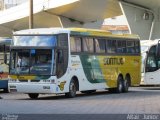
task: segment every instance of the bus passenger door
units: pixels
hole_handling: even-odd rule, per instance
[[[60,78],[63,74],[63,67],[64,63],[63,58],[63,51],[60,49],[58,49],[57,52],[57,62],[56,60],[57,64],[56,68],[57,68],[56,72],[57,78]]]
[[[57,78],[58,78],[62,77],[65,73],[67,69],[68,61],[68,54],[67,50],[63,49],[57,49],[57,58],[56,62],[57,60],[56,72]]]

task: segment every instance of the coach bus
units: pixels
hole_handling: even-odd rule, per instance
[[[5,91],[3,92],[8,92],[8,80],[9,66],[9,61],[10,57],[9,52],[10,49],[9,48],[12,40],[9,38],[0,38],[0,89],[2,89]]]
[[[129,86],[137,86],[140,84],[141,76],[141,61],[140,44],[139,37],[135,35],[114,35],[109,32],[97,30],[78,28],[41,28],[37,29],[33,29],[18,31],[13,34],[13,44],[11,47],[11,54],[9,83],[9,87],[10,91],[25,93],[29,95],[29,97],[34,99],[38,97],[39,94],[47,93],[64,94],[68,97],[75,97],[77,91],[84,93],[89,93],[94,92],[99,89],[107,89],[111,92],[115,92],[119,93],[128,91]]]
[[[142,76],[141,85],[160,85],[160,81],[159,77],[160,71],[160,56],[159,52],[160,52],[159,46],[160,40],[156,39],[157,40],[141,40],[141,47],[142,63]]]

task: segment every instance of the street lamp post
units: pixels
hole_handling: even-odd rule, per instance
[[[29,28],[32,29],[33,27],[33,0],[29,0],[30,11],[29,9],[30,12],[29,13]]]

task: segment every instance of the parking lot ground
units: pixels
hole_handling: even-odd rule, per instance
[[[29,114],[34,116],[34,114],[39,114],[44,115],[42,114],[57,115],[76,115],[74,114],[83,115],[106,115],[110,116],[118,115],[122,115],[122,119],[124,117],[128,117],[128,114],[130,118],[135,117],[136,119],[136,116],[131,116],[134,115],[142,115],[147,114],[151,115],[156,114],[160,114],[160,87],[132,87],[128,93],[114,94],[112,94],[107,91],[99,91],[95,93],[89,94],[84,94],[78,93],[76,98],[67,98],[63,95],[58,95],[58,96],[53,94],[51,95],[40,95],[39,99],[34,100],[30,99],[26,94],[16,93],[2,93],[1,91],[0,96],[4,99],[0,99],[0,113],[3,114]],[[160,116],[157,117],[160,118]]]

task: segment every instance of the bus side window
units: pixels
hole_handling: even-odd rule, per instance
[[[135,48],[134,41],[127,41],[127,53],[135,53]]]
[[[57,70],[57,78],[59,78],[63,75],[65,71],[64,70],[64,60],[63,55],[64,57],[63,52],[63,50],[57,50],[57,68],[56,66]]]
[[[95,39],[95,49],[96,53],[105,53],[105,47],[106,49],[105,42],[106,42],[105,39],[104,39],[99,38]]]
[[[62,47],[68,47],[68,35],[64,33],[65,34],[59,34],[58,37],[58,46],[60,47],[64,46]]]
[[[140,53],[140,45],[139,41],[135,41],[135,51],[136,53]]]
[[[126,53],[126,41],[124,40],[117,40],[117,53]]]
[[[116,53],[116,40],[108,40],[106,41],[107,53]]]
[[[94,51],[94,49],[93,38],[85,37],[83,39],[83,51],[86,52],[93,53]]]
[[[62,50],[58,50],[57,52],[58,60],[57,62],[59,63],[63,63],[63,51]]]
[[[82,47],[81,42],[81,38],[79,37],[70,37],[70,42],[71,52],[81,52],[81,45]]]

